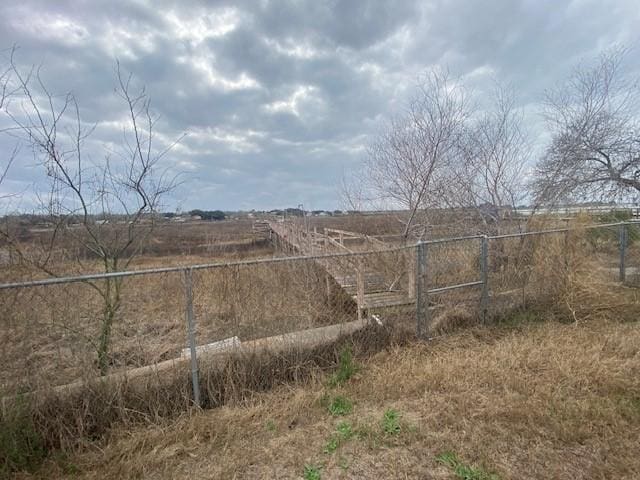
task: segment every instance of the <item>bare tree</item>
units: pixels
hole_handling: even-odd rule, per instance
[[[372,203],[374,199],[370,198],[366,190],[367,186],[363,179],[367,176],[361,171],[351,172],[347,173],[343,171],[339,193],[341,201],[341,208],[346,211],[359,212],[372,207]]]
[[[116,71],[116,93],[123,103],[127,119],[122,125],[122,145],[114,151],[110,147],[101,162],[89,158],[86,144],[95,127],[82,122],[79,106],[73,94],[54,95],[47,88],[37,67],[24,72],[11,60],[11,71],[18,99],[5,106],[4,113],[13,125],[12,134],[20,133],[20,140],[31,148],[44,169],[49,180],[48,194],[42,198],[42,206],[52,227],[49,248],[43,260],[32,264],[49,275],[56,275],[58,271],[49,263],[60,240],[67,242],[71,239],[85,252],[73,259],[80,264],[87,253],[93,265],[96,258],[103,272],[108,273],[126,269],[144,247],[154,227],[155,214],[164,196],[176,186],[175,177],[169,176],[167,170],[159,170],[159,162],[175,143],[162,150],[154,148],[154,129],[158,120],[150,111],[150,101],[144,88],[133,88],[131,74],[123,74],[118,63]],[[97,353],[98,366],[103,374],[108,370],[112,326],[121,305],[122,279],[113,277],[99,282],[87,282],[102,298],[102,313],[97,340],[93,343]]]
[[[1,113],[12,95],[12,86],[10,82],[12,69],[10,64],[15,48],[3,51],[0,51],[0,58],[4,57],[5,52],[9,53],[7,62],[0,67],[0,111]],[[2,221],[0,224],[0,246],[5,247],[10,245],[9,239],[11,238],[9,233],[10,227],[6,214],[8,213],[7,203],[7,199],[14,195],[5,193],[0,190],[0,215],[2,215]],[[16,144],[9,152],[8,156],[5,158],[0,157],[0,188],[1,188],[18,153],[20,144]],[[0,133],[6,133],[10,130],[10,126],[0,123]],[[7,252],[2,252],[11,254],[11,249]]]
[[[524,171],[530,157],[530,143],[523,125],[523,111],[517,107],[513,91],[497,83],[491,107],[466,129],[466,134],[461,138],[460,151],[461,161],[452,167],[449,188],[445,197],[454,207],[471,208],[476,211],[484,226],[485,233],[500,233],[502,221],[517,205],[525,196]]]
[[[632,193],[640,193],[640,126],[638,112],[640,93],[638,82],[624,74],[622,65],[628,50],[619,48],[602,53],[594,66],[578,66],[564,84],[547,94],[545,116],[554,134],[545,155],[538,163],[533,188],[537,198],[543,203],[572,198],[610,199]]]
[[[366,179],[374,196],[386,203],[409,210],[404,222],[403,236],[405,241],[411,233],[420,237],[425,235],[428,223],[428,208],[441,204],[442,182],[450,165],[454,161],[461,136],[470,113],[467,93],[460,83],[450,78],[447,72],[434,68],[421,78],[417,87],[417,93],[410,102],[405,113],[392,119],[374,142],[370,145],[366,165]]]

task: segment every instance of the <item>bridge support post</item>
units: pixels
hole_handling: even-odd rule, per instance
[[[427,278],[427,249],[426,244],[421,241],[416,245],[416,259],[414,271],[415,273],[415,278],[414,282],[415,286],[416,310],[416,322],[417,336],[420,338],[427,336],[429,331],[429,325],[430,321],[429,314],[429,306]]]
[[[331,281],[329,273],[325,274],[326,290],[327,301],[330,301],[331,297]]]

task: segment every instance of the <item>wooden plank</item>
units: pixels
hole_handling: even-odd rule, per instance
[[[366,308],[387,308],[395,306],[410,305],[414,304],[414,300],[410,299],[403,295],[399,295],[394,297],[390,297],[384,300],[372,301],[365,299]]]
[[[343,236],[358,237],[363,237],[363,235],[359,233],[343,230],[339,229],[325,228],[325,233],[329,234],[332,233],[342,234]]]

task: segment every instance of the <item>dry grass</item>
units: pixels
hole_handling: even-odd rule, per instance
[[[58,462],[51,461],[40,474],[48,478],[65,478],[64,468],[77,470],[79,478],[300,478],[305,465],[322,465],[322,478],[453,478],[449,469],[438,462],[435,455],[452,450],[463,461],[504,478],[584,478],[637,478],[640,472],[637,438],[640,426],[640,324],[600,318],[574,324],[552,322],[519,324],[509,327],[475,328],[426,343],[383,351],[364,363],[356,376],[343,386],[331,389],[323,377],[313,377],[305,387],[284,387],[248,398],[243,404],[194,414],[165,425],[113,431],[109,438],[89,451]],[[339,420],[328,414],[321,401],[326,394],[340,394],[354,401],[353,413]],[[349,421],[356,434],[331,454],[322,451],[341,420]],[[401,414],[400,433],[392,436],[381,431],[382,414],[391,407]]]
[[[408,210],[403,212],[394,212],[362,213],[325,217],[313,217],[306,220],[311,228],[315,227],[320,231],[324,228],[332,228],[361,233],[374,236],[399,236],[403,234],[409,214]],[[471,235],[484,230],[486,226],[475,212],[430,211],[429,216],[429,227],[425,237],[429,239],[435,239],[459,236]],[[524,218],[503,219],[502,231],[519,231],[530,219]],[[543,224],[550,225],[546,218],[544,222],[537,222],[537,226]],[[301,217],[295,221],[303,222]]]
[[[267,240],[253,231],[253,221],[249,219],[213,221],[192,221],[185,223],[176,223],[168,221],[161,221],[153,225],[153,230],[149,235],[141,252],[144,257],[168,257],[176,255],[225,255],[242,254],[251,250],[262,249],[269,249]],[[81,227],[71,227],[68,231],[57,231],[51,258],[54,262],[63,262],[70,259],[79,260],[86,264],[91,262],[92,255],[83,245],[83,231]],[[53,229],[29,226],[14,226],[9,229],[20,244],[20,250],[28,256],[43,259],[51,247]],[[19,256],[13,255],[6,247],[6,243],[0,238],[0,265],[5,267],[11,264],[10,260],[19,263]],[[101,227],[100,234],[106,237],[121,226],[108,224]],[[152,225],[145,223],[140,223],[140,235],[148,233]]]

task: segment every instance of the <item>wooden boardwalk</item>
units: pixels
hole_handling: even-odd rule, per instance
[[[401,252],[406,258],[401,267],[399,274],[408,276],[404,282],[391,281],[375,267],[375,262],[366,261],[365,258],[383,254],[376,254],[375,250],[382,250],[392,246],[374,237],[354,232],[326,228],[320,233],[316,228],[310,229],[291,221],[271,221],[269,225],[273,242],[279,250],[306,256],[314,256],[341,253],[374,252],[365,256],[329,258],[319,258],[315,260],[358,305],[358,319],[365,318],[370,310],[411,304],[415,303],[415,259],[411,251]],[[401,282],[405,288],[400,287]]]

